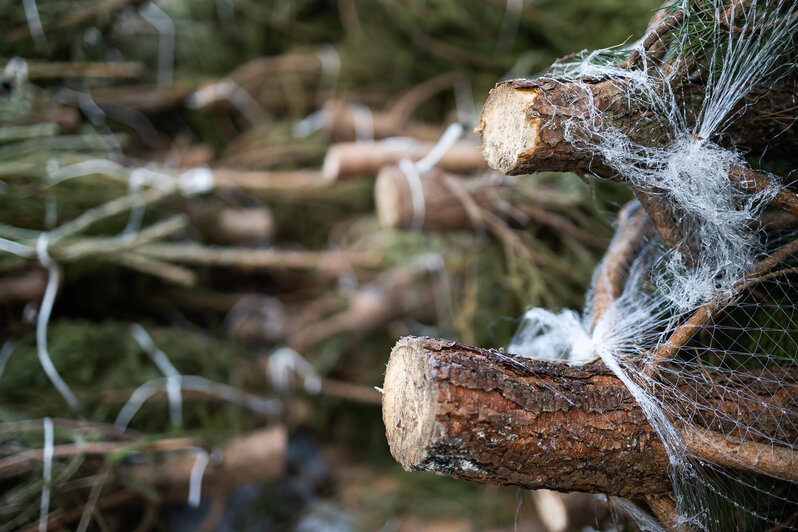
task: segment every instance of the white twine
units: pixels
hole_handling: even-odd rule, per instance
[[[127,223],[125,227],[122,231],[123,235],[132,235],[140,230],[146,209],[145,205],[137,204],[130,210]],[[141,168],[137,168],[130,172],[128,178],[128,187],[131,194],[139,192],[147,180],[151,177],[148,170]]]
[[[357,142],[373,142],[375,139],[374,118],[371,110],[367,105],[357,103],[350,106],[349,109],[352,115],[355,133],[355,138]]]
[[[18,85],[28,80],[29,72],[28,63],[24,58],[18,57],[12,57],[5,65],[2,78],[6,80],[13,80]]]
[[[152,2],[149,1],[139,9],[140,15],[158,31],[159,35],[158,66],[157,81],[158,85],[167,85],[172,84],[174,64],[175,30],[175,26],[171,17]]]
[[[38,313],[36,327],[36,339],[38,358],[45,373],[72,410],[78,411],[78,401],[68,386],[59,374],[54,365],[48,351],[47,329],[60,279],[60,273],[57,265],[48,254],[49,234],[43,231],[37,240],[36,250],[39,261],[48,272],[48,278],[43,298]]]
[[[418,170],[422,174],[427,172],[433,168],[453,145],[457,142],[463,131],[463,127],[460,123],[456,122],[449,125],[444,133],[436,144],[425,157],[415,163]]]
[[[642,532],[665,532],[665,530],[659,522],[633,502],[627,499],[613,496],[608,499],[632,519]]]
[[[7,253],[16,255],[20,257],[27,258],[31,256],[34,251],[31,247],[0,237],[0,251],[3,251]]]
[[[282,409],[282,404],[278,399],[266,398],[244,392],[225,384],[215,382],[203,377],[194,375],[181,375],[181,390],[195,391],[233,403],[241,405],[253,412],[264,415],[273,415],[279,413]],[[167,378],[159,378],[147,381],[136,389],[122,408],[113,424],[122,430],[126,429],[132,419],[146,401],[158,392],[166,387]]]
[[[419,232],[423,227],[426,212],[425,197],[420,175],[416,165],[408,159],[402,159],[398,166],[405,176],[411,193],[411,203],[413,211],[410,228]]]
[[[187,504],[193,508],[198,508],[200,504],[202,484],[203,477],[210,460],[210,456],[208,452],[201,448],[194,448],[195,453],[195,460],[190,472],[189,489]]]
[[[44,32],[37,5],[35,0],[23,0],[23,7],[31,36],[34,42],[37,47],[43,47],[48,43]]]
[[[413,211],[410,228],[414,230],[422,230],[426,213],[425,199],[422,181],[422,174],[430,171],[440,160],[459,138],[463,131],[463,126],[459,123],[453,123],[448,127],[439,140],[426,156],[414,163],[408,159],[404,159],[399,162],[399,168],[405,175],[411,194],[411,200]],[[384,139],[388,141],[396,141],[393,139]]]
[[[192,168],[181,173],[178,177],[178,187],[182,195],[186,197],[208,193],[214,189],[215,185],[215,180],[212,171],[206,166]]]
[[[224,78],[218,82],[201,88],[189,95],[186,99],[185,103],[188,108],[199,109],[217,101],[224,100],[229,101],[245,119],[249,120],[253,125],[266,121],[266,114],[257,101],[241,86],[229,78]]]
[[[182,427],[182,405],[181,384],[182,376],[172,364],[166,354],[155,345],[151,337],[140,324],[133,324],[131,327],[131,334],[142,349],[149,355],[151,359],[166,378],[166,388],[170,409],[170,419],[172,424],[178,427]]]
[[[212,191],[215,187],[215,179],[211,170],[206,167],[196,167],[185,171],[176,176],[163,172],[143,167],[132,170],[129,174],[128,180],[129,192],[136,193],[146,185],[157,189],[166,191],[176,188],[182,196],[187,197],[203,194]],[[122,234],[131,234],[137,232],[140,228],[146,207],[142,205],[137,205],[131,209],[127,224]]]
[[[67,88],[63,87],[59,91],[65,93],[70,93],[76,98],[79,108],[89,119],[93,125],[103,130],[105,134],[101,138],[108,143],[107,149],[117,154],[122,154],[122,147],[113,132],[108,126],[106,120],[106,113],[93,99],[89,92],[73,91]]]
[[[40,507],[40,515],[38,528],[40,532],[46,532],[47,530],[50,501],[52,473],[52,467],[54,451],[54,440],[53,421],[48,417],[43,418],[44,445],[43,450],[43,468],[42,479],[43,483]]]
[[[329,121],[329,111],[321,109],[310,114],[305,118],[294,123],[292,127],[292,135],[296,138],[306,138],[321,130]]]
[[[146,401],[161,389],[161,383],[164,379],[154,379],[144,383],[133,392],[128,400],[123,406],[114,422],[115,426],[122,430],[126,429],[132,419]]]
[[[48,186],[51,187],[71,179],[94,175],[104,175],[122,181],[129,180],[130,171],[124,166],[116,162],[106,159],[90,159],[66,166],[60,167],[49,173]]]
[[[310,363],[296,351],[288,347],[282,347],[275,350],[269,357],[267,363],[269,372],[268,376],[273,387],[282,391],[289,391],[293,389],[293,379],[298,375],[303,381],[303,386],[306,392],[314,395],[321,392],[321,378]]]

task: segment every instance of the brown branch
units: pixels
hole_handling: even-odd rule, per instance
[[[404,266],[384,272],[374,281],[361,287],[349,297],[348,308],[312,323],[305,322],[298,327],[292,324],[287,335],[286,345],[299,352],[303,353],[316,344],[337,334],[346,333],[367,332],[381,327],[417,308],[431,304],[429,284],[420,279],[429,276],[430,272],[427,262],[416,261]]]
[[[596,273],[592,303],[592,325],[594,326],[608,308],[621,294],[628,269],[634,260],[641,246],[653,233],[652,228],[646,213],[642,210],[634,214],[630,213],[634,204],[629,203],[620,211],[616,233]]]
[[[377,142],[360,142],[335,144],[329,148],[323,162],[322,175],[325,180],[335,181],[359,178],[375,179],[382,166],[397,165],[403,158],[416,161],[424,157],[434,147],[434,143],[422,143],[410,140],[388,140]],[[441,169],[452,173],[467,174],[486,169],[486,164],[478,145],[468,141],[460,141],[452,146],[441,158],[436,166]]]
[[[793,449],[771,444],[765,444],[725,436],[716,432],[698,427],[682,427],[680,433],[683,440],[688,449],[700,458],[727,468],[736,469],[748,469],[752,471],[792,481],[798,483],[798,457]]]
[[[383,139],[389,137],[409,137],[431,142],[435,141],[439,138],[443,131],[440,126],[409,120],[408,116],[390,112],[373,110],[354,106],[349,102],[337,99],[326,102],[323,108],[327,116],[324,127],[325,131],[330,138],[338,142],[361,140],[356,138],[358,130],[358,120],[362,119],[369,125],[374,139]],[[362,117],[358,117],[358,113],[362,113]]]
[[[649,29],[643,39],[642,46],[644,50],[649,51],[656,43],[661,41],[665,35],[677,28],[682,23],[684,16],[684,12],[681,8],[672,15],[667,16],[666,11],[662,8],[654,17],[649,25]],[[625,69],[630,69],[642,58],[638,49],[634,49],[627,60],[624,64]]]
[[[303,251],[206,246],[188,243],[155,243],[141,246],[135,250],[136,254],[152,259],[167,262],[258,269],[283,269],[316,270],[335,275],[350,268],[375,268],[383,264],[379,254],[366,252],[335,252]]]
[[[226,443],[221,450],[221,460],[217,463],[209,463],[202,478],[202,494],[208,496],[227,494],[233,488],[279,476],[285,468],[285,454],[287,442],[287,433],[284,427],[278,426],[255,431],[235,438]],[[196,459],[194,455],[184,453],[155,467],[151,464],[145,465],[135,465],[125,469],[123,474],[132,480],[155,488],[171,501],[183,499],[188,493],[190,476]]]
[[[732,168],[729,174],[729,179],[739,188],[750,194],[755,194],[774,186],[770,178],[760,173],[750,169],[742,168]],[[789,213],[798,216],[798,195],[783,186],[776,185],[776,192],[770,201],[770,205]]]
[[[54,446],[52,455],[54,459],[66,457],[85,455],[106,455],[121,451],[127,448],[142,452],[163,452],[184,449],[197,445],[193,441],[187,438],[170,438],[151,442],[141,446],[136,446],[128,441],[122,441],[92,442],[80,444],[66,444]],[[25,471],[27,466],[32,462],[41,462],[45,453],[43,449],[25,451],[7,457],[0,460],[0,478],[17,475]]]

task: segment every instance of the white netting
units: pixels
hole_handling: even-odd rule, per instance
[[[629,48],[597,51],[554,66],[555,81],[575,87],[574,102],[592,97],[588,83],[598,79],[613,80],[628,98],[627,105],[657,117],[658,142],[646,143],[613,124],[613,116],[596,106],[566,122],[565,140],[596,157],[637,190],[654,191],[669,209],[676,241],[665,243],[655,230],[641,232],[631,249],[616,238],[598,272],[583,317],[572,311],[529,310],[509,350],[522,355],[578,361],[599,357],[626,384],[661,437],[670,459],[678,525],[705,530],[758,530],[776,526],[798,528],[798,295],[796,215],[775,216],[770,205],[777,193],[790,194],[777,176],[760,170],[753,174],[741,147],[722,145],[723,134],[756,102],[752,90],[761,95],[778,86],[794,86],[798,14],[793,0],[681,0],[666,8],[667,37],[640,42]],[[698,100],[685,95],[685,86],[702,88]],[[602,275],[602,268],[624,269],[620,276]],[[639,65],[623,64],[634,50],[639,56]],[[755,176],[760,182],[753,188],[750,176],[735,182],[732,175]]]

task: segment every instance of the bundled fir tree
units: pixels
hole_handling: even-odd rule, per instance
[[[796,281],[798,195],[793,191],[798,16],[793,1],[682,0],[669,3],[654,16],[644,37],[634,45],[574,54],[557,61],[541,78],[500,82],[487,100],[478,128],[489,165],[503,172],[570,171],[628,184],[638,199],[620,213],[616,235],[595,275],[584,314],[530,308],[507,354],[412,339],[397,344],[386,377],[385,420],[394,455],[409,469],[423,469],[482,481],[605,493],[639,501],[667,528],[714,530],[792,529],[798,525],[798,452]],[[422,415],[413,423],[395,407],[410,397]],[[633,512],[644,530],[660,526],[624,501],[619,503]]]

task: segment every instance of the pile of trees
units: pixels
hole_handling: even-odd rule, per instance
[[[680,310],[664,321],[655,345],[635,359],[616,358],[610,367],[597,358],[583,365],[546,361],[431,338],[405,337],[396,344],[386,373],[383,415],[393,456],[408,470],[432,472],[481,482],[607,494],[637,501],[669,529],[724,529],[724,522],[741,530],[793,529],[798,513],[795,503],[798,375],[794,354],[798,197],[789,177],[795,166],[795,6],[781,2],[673,2],[655,14],[643,39],[633,47],[570,55],[554,63],[550,71],[538,78],[502,81],[490,92],[479,123],[485,157],[492,168],[509,175],[548,171],[569,171],[623,183],[631,188],[642,209],[627,208],[618,219],[616,234],[595,275],[588,332],[623,293],[641,251],[662,248],[665,254],[678,252],[689,270],[714,251],[696,238],[695,222],[666,186],[646,185],[618,171],[617,162],[588,149],[568,129],[581,119],[588,134],[610,130],[639,149],[641,162],[647,149],[665,148],[676,140],[669,117],[636,89],[634,73],[658,77],[677,103],[689,129],[702,119],[700,113],[721,68],[745,70],[746,66],[701,61],[714,56],[701,30],[715,36],[747,34],[753,42],[778,25],[788,28],[785,48],[770,77],[753,87],[739,87],[746,95],[728,113],[730,124],[707,142],[745,154],[749,163],[728,169],[728,179],[737,192],[753,197],[766,189],[768,205],[750,223],[764,244],[753,265],[734,282],[692,308]],[[699,505],[687,499],[693,478],[680,472],[672,452],[681,452],[712,473],[699,480],[715,487],[716,499],[701,516],[687,513]],[[625,377],[667,407],[675,435],[663,434],[621,377]],[[639,282],[656,298],[654,263]],[[604,62],[588,74],[578,74],[580,62]],[[751,507],[721,500],[754,497]],[[719,478],[738,479],[740,485],[724,484]],[[724,503],[731,506],[731,516],[721,516]],[[645,347],[644,330],[636,342]],[[635,330],[624,333],[634,342]],[[773,173],[787,176],[777,183]]]
[[[622,188],[600,185],[595,196],[574,175],[545,175],[536,180],[503,177],[487,168],[477,137],[467,132],[430,168],[401,169],[427,156],[452,122],[475,126],[473,101],[506,72],[537,70],[583,37],[567,19],[585,17],[579,2],[551,2],[548,10],[506,9],[505,2],[436,2],[436,8],[385,0],[365,6],[343,1],[334,12],[320,2],[98,1],[13,2],[0,8],[8,35],[0,45],[0,434],[0,530],[130,526],[137,519],[142,530],[164,520],[164,509],[173,503],[215,500],[205,525],[209,529],[221,516],[225,497],[245,483],[284,479],[291,434],[307,429],[384,454],[378,413],[357,417],[351,404],[378,405],[387,345],[400,334],[453,336],[480,345],[502,345],[510,338],[516,317],[526,304],[580,306],[592,270],[611,235],[605,214],[629,196]],[[630,10],[621,4],[597,6],[588,20],[603,31],[582,44],[592,47],[625,37],[631,20],[646,16],[647,5]]]

